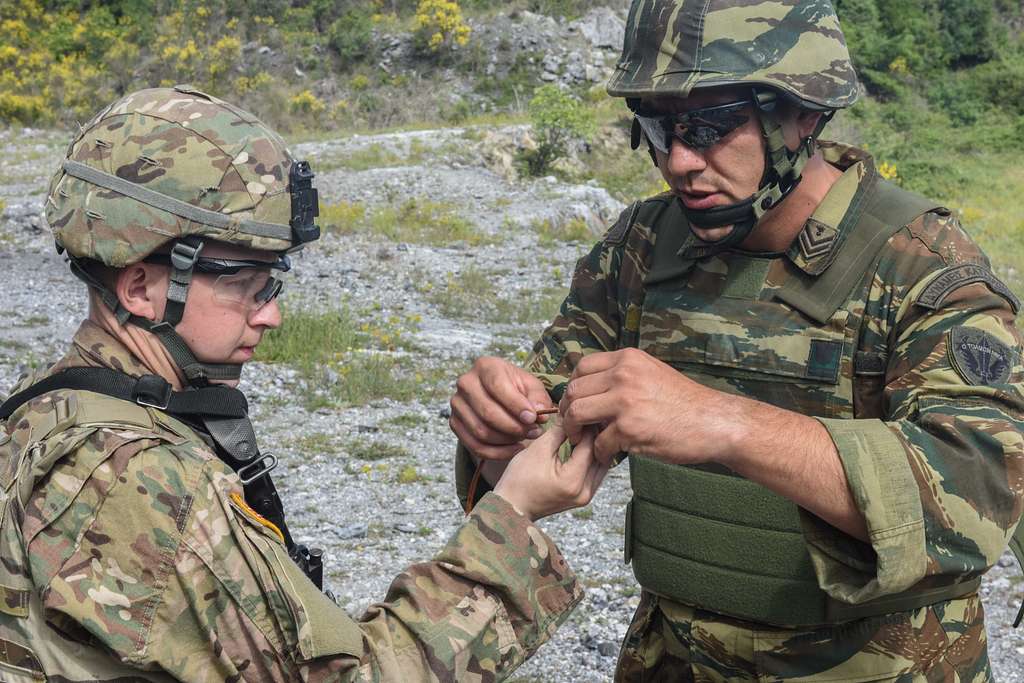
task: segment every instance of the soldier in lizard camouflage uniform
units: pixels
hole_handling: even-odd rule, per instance
[[[569,295],[522,370],[494,358],[481,359],[460,379],[452,403],[452,426],[461,441],[456,471],[464,482],[471,455],[498,460],[516,453],[515,439],[535,430],[536,411],[558,401],[567,430],[598,424],[598,458],[628,454],[634,496],[626,511],[626,555],[644,592],[620,652],[616,681],[991,681],[978,584],[1009,543],[1021,558],[1019,525],[1024,497],[1024,381],[1016,297],[993,273],[988,260],[947,208],[884,181],[867,153],[817,138],[833,111],[853,104],[858,88],[835,13],[826,0],[634,0],[629,14],[623,54],[608,89],[634,112],[633,147],[645,144],[672,191],[633,204],[577,267]]]
[[[554,465],[563,434],[554,429],[510,465],[494,494],[485,497],[434,560],[412,566],[395,579],[386,599],[355,621],[319,589],[318,554],[292,540],[269,475],[274,460],[257,449],[244,398],[233,386],[264,331],[280,325],[278,273],[290,267],[286,253],[318,238],[317,198],[308,164],[293,160],[280,138],[251,115],[186,86],[133,92],[101,112],[77,136],[48,190],[47,219],[74,272],[90,286],[90,310],[64,359],[40,375],[23,379],[0,410],[0,681],[296,681],[496,680],[502,678],[545,642],[581,597],[580,587],[558,550],[530,520],[588,500],[603,474],[588,448],[578,448],[567,466]]]

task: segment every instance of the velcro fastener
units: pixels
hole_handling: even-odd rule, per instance
[[[632,204],[627,212],[623,212],[618,221],[608,230],[603,239],[604,245],[619,245],[623,243],[628,232],[636,220],[642,202],[638,201]]]
[[[886,366],[886,357],[881,353],[862,351],[856,351],[854,358],[854,374],[858,376],[880,376],[885,374]]]

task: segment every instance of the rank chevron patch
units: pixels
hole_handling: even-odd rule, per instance
[[[804,259],[808,261],[829,252],[833,245],[838,234],[836,230],[813,219],[809,219],[803,230],[799,234],[799,242],[801,253]]]

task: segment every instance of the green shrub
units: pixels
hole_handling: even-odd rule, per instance
[[[368,8],[360,7],[354,7],[346,10],[336,20],[331,23],[327,33],[328,43],[341,59],[343,68],[371,57],[371,49],[373,45],[373,26],[372,13]]]
[[[534,131],[538,138],[537,148],[526,153],[525,160],[528,173],[537,176],[548,172],[553,163],[567,154],[569,144],[574,141],[587,141],[594,131],[595,124],[592,114],[580,101],[553,84],[548,84],[537,89],[528,106],[528,112]]]

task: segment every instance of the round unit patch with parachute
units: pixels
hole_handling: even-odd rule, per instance
[[[950,363],[961,377],[969,384],[987,386],[1006,383],[1009,378],[1014,355],[1009,347],[990,333],[967,327],[957,327],[949,332],[948,346]]]

